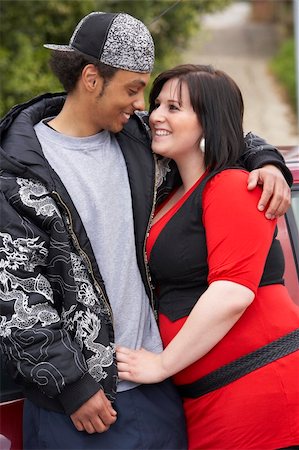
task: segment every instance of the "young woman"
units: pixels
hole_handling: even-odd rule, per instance
[[[172,191],[156,210],[146,247],[150,268],[156,288],[160,330],[165,350],[157,355],[143,349],[133,350],[122,347],[117,349],[118,368],[121,379],[143,383],[158,382],[172,376],[183,397],[190,449],[275,449],[299,444],[299,309],[292,301],[283,283],[284,264],[280,244],[275,238],[276,221],[266,219],[256,206],[261,190],[247,191],[247,172],[236,165],[243,151],[243,100],[238,87],[228,75],[209,66],[182,65],[163,73],[155,80],[150,97],[152,148],[155,153],[174,160],[179,170],[182,183],[176,190]]]

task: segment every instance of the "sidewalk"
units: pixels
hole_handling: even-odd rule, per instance
[[[201,20],[201,28],[198,35],[194,37],[184,56],[183,63],[211,64],[229,74],[238,84],[242,92],[245,106],[244,125],[244,131],[252,131],[274,145],[290,145],[299,144],[299,133],[297,127],[295,114],[285,99],[281,88],[269,71],[267,64],[276,51],[278,43],[278,36],[275,26],[271,24],[250,21],[250,5],[246,3],[235,3],[220,13],[205,15]]]

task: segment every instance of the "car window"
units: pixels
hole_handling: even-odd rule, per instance
[[[285,271],[284,276],[285,284],[294,302],[299,305],[299,223],[298,225],[299,217],[299,186],[295,184],[292,188],[292,201],[291,206],[286,213],[286,214],[278,219],[278,237],[283,249],[285,260]]]
[[[292,208],[294,215],[294,220],[295,220],[298,232],[299,232],[299,187],[298,185],[298,189],[294,189],[292,192],[292,197],[291,202]]]

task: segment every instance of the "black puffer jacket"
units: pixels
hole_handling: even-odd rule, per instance
[[[42,407],[71,414],[102,387],[110,400],[115,398],[117,378],[114,347],[113,316],[103,281],[83,225],[73,203],[60,179],[44,157],[32,126],[45,117],[57,115],[65,100],[64,94],[46,94],[14,108],[1,122],[1,172],[0,285],[1,319],[0,331],[2,351],[6,357],[8,369],[18,383],[22,385],[26,396]],[[117,137],[127,165],[132,198],[137,259],[141,274],[152,305],[153,301],[144,249],[146,237],[155,202],[161,200],[178,180],[175,165],[169,165],[162,161],[156,164],[150,149],[150,140],[145,122],[146,118],[135,115]],[[290,174],[285,167],[281,155],[254,135],[248,135],[247,148],[243,158],[249,171],[267,163],[274,163],[280,166],[290,182]]]

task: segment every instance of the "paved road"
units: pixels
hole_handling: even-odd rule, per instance
[[[244,127],[245,132],[250,130],[263,137],[269,142],[275,145],[288,145],[299,144],[299,134],[295,115],[284,97],[283,91],[269,71],[268,62],[275,53],[278,45],[278,32],[276,27],[271,24],[250,21],[250,5],[246,3],[235,3],[222,12],[204,16],[201,21],[201,29],[192,41],[190,47],[185,54],[183,62],[201,63],[206,64],[211,63],[216,67],[225,71],[237,82],[243,94],[245,106]]]

